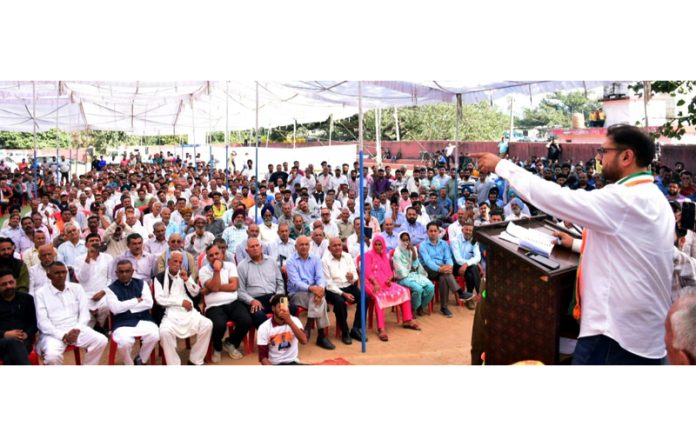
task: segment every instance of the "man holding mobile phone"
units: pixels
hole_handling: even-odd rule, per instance
[[[262,365],[299,365],[298,352],[298,343],[305,345],[308,341],[301,322],[298,318],[290,314],[288,298],[278,293],[269,300],[272,308],[273,316],[265,321],[259,328],[257,334],[257,343],[259,351],[259,360]]]

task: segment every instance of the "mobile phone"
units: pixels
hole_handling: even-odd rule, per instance
[[[281,307],[282,309],[287,310],[289,309],[288,297],[282,297],[280,301]]]

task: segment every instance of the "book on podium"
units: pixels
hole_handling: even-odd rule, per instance
[[[546,221],[548,217],[543,215],[526,219],[476,227],[474,236],[485,251],[486,267],[485,271],[487,292],[484,304],[484,348],[487,364],[510,364],[525,360],[536,360],[546,364],[558,364],[561,358],[559,344],[561,337],[572,339],[577,337],[579,326],[572,316],[571,311],[579,255],[568,249],[555,245],[554,231],[563,230]]]

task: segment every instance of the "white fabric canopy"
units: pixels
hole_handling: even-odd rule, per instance
[[[240,130],[254,128],[256,123],[256,83],[252,81],[167,81],[163,82],[85,81],[0,81],[0,130],[33,131],[35,122],[39,133],[56,127],[68,131],[88,129],[125,131],[132,134],[185,134],[195,132],[200,135],[207,131]],[[464,103],[494,100],[512,93],[533,95],[549,91],[597,87],[611,82],[591,81],[506,81],[472,84],[449,81],[406,82],[402,81],[363,81],[363,105],[366,109],[411,106],[455,101],[459,93]],[[301,124],[326,120],[331,116],[338,120],[356,114],[358,102],[357,81],[307,81],[277,82],[259,81],[259,127],[269,128],[292,124],[294,120]]]

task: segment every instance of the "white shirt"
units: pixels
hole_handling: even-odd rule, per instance
[[[212,307],[224,305],[233,302],[237,299],[237,292],[222,291],[207,293],[204,300],[207,307]],[[224,285],[230,283],[231,279],[238,277],[237,268],[232,262],[223,262],[223,266],[220,271],[220,284]],[[199,281],[204,287],[207,282],[213,278],[214,272],[211,265],[207,265],[199,271]]]
[[[49,282],[47,277],[47,273],[41,263],[38,263],[29,268],[29,294],[34,296],[38,290],[40,288]],[[69,277],[65,280],[69,281]]]
[[[257,334],[257,344],[260,346],[268,346],[268,359],[273,364],[277,364],[286,362],[297,361],[298,357],[298,341],[289,325],[285,324],[281,325],[274,325],[272,317],[259,326]],[[301,322],[298,318],[291,316],[292,322],[300,329],[304,328]]]
[[[91,260],[88,264],[86,261],[87,254],[80,255],[76,259],[74,267],[76,276],[89,299],[99,291],[105,291],[106,287],[110,284],[109,277],[110,267],[113,261],[113,257],[106,253],[100,253],[95,260]]]
[[[335,259],[330,252],[321,260],[323,273],[327,284],[326,290],[337,294],[341,294],[341,288],[344,288],[356,282],[358,278],[355,261],[350,254],[343,252],[339,260]],[[347,280],[346,276],[349,271],[353,276],[352,282]]]
[[[161,222],[161,214],[156,217],[151,213],[143,215],[143,225],[148,236],[153,234],[154,228],[155,223]],[[143,237],[146,239],[148,237]]]
[[[60,340],[69,331],[74,328],[85,328],[90,320],[87,297],[80,285],[66,282],[64,291],[59,291],[49,281],[35,293],[34,298],[37,316],[37,326],[43,336],[50,336]]]
[[[318,246],[310,237],[310,255],[314,255],[321,259],[328,250],[329,241],[324,238]]]
[[[144,281],[141,295],[142,301],[138,301],[137,297],[132,298],[124,301],[119,300],[118,298],[110,288],[105,288],[105,298],[110,312],[114,314],[119,314],[128,311],[132,313],[137,313],[151,309],[153,305],[153,298],[148,284]]]
[[[582,311],[580,337],[603,335],[610,337],[626,350],[642,357],[657,359],[666,356],[664,340],[664,321],[672,302],[671,295],[672,261],[675,220],[669,204],[657,187],[651,182],[628,187],[618,182],[590,192],[583,190],[571,190],[537,177],[507,160],[498,162],[496,173],[507,179],[521,197],[545,212],[580,225],[586,229],[585,249],[582,258],[581,301]],[[634,176],[625,183],[630,184]]]
[[[328,222],[330,223],[324,223],[322,220],[322,223],[324,227],[324,232],[327,238],[335,237],[339,237],[339,230],[337,224],[333,221]]]
[[[264,223],[260,224],[259,227],[260,232],[259,236],[259,240],[269,245],[275,243],[275,241],[279,240],[278,229],[278,224],[272,224],[270,228]]]

